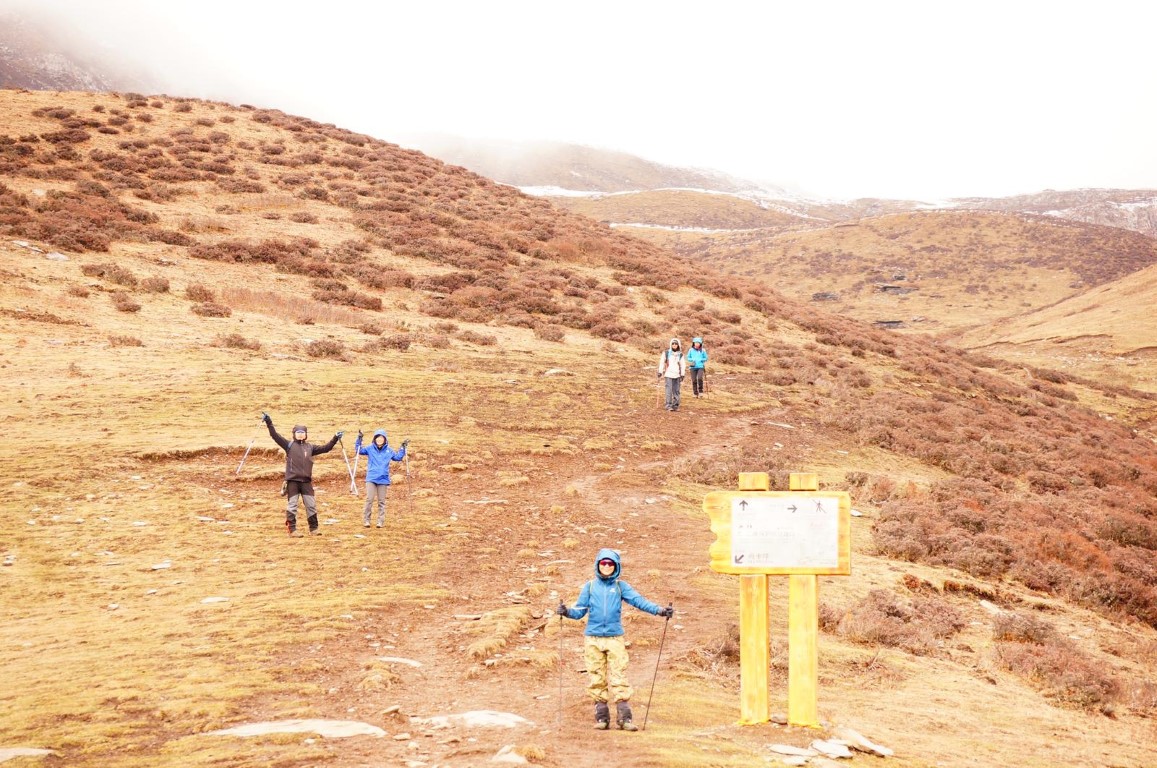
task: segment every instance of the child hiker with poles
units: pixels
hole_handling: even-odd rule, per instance
[[[363,527],[370,528],[373,505],[376,498],[378,511],[377,528],[383,528],[385,519],[387,491],[391,483],[390,474],[391,461],[401,461],[406,458],[409,439],[405,439],[397,451],[392,450],[388,443],[387,431],[379,428],[374,434],[371,444],[367,446],[362,444],[363,434],[360,430],[355,443],[355,454],[367,456],[365,479],[366,499],[363,511]]]
[[[557,615],[576,620],[587,617],[584,644],[584,657],[588,674],[588,692],[595,702],[596,729],[609,730],[610,718],[609,702],[614,701],[616,706],[616,721],[619,729],[636,732],[639,728],[633,724],[629,701],[633,692],[626,675],[628,659],[621,618],[623,601],[640,610],[669,619],[675,612],[671,604],[664,608],[646,599],[635,589],[620,578],[621,562],[619,552],[605,547],[598,552],[595,565],[596,577],[584,585],[573,608],[568,608],[562,601],[556,609]]]
[[[293,442],[287,440],[277,432],[269,415],[263,411],[262,418],[273,440],[286,452],[285,491],[287,498],[286,529],[291,537],[301,537],[296,528],[296,512],[300,501],[304,499],[307,515],[308,528],[311,535],[320,535],[315,495],[312,482],[313,457],[331,451],[344,434],[339,430],[328,443],[320,446],[307,442],[308,432],[304,425],[294,425],[293,430]]]

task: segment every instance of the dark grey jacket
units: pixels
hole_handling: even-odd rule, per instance
[[[312,478],[313,457],[331,451],[337,443],[339,438],[335,435],[326,445],[317,446],[305,441],[290,441],[280,435],[275,429],[273,424],[270,420],[267,425],[271,437],[287,454],[285,477],[286,481],[293,482],[311,482]]]

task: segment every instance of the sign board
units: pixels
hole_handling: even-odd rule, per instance
[[[703,504],[717,538],[710,548],[710,567],[717,572],[734,574],[803,575],[850,575],[850,496],[845,492],[794,491],[782,492],[758,491],[733,492],[713,492],[706,495]]]

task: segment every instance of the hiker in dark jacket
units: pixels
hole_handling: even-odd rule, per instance
[[[387,490],[391,483],[390,474],[391,461],[401,461],[405,458],[409,439],[403,441],[400,448],[396,451],[389,446],[387,433],[383,428],[375,431],[370,445],[362,445],[363,434],[359,431],[355,444],[355,452],[367,457],[365,481],[366,500],[363,512],[363,527],[370,527],[374,500],[377,499],[378,513],[377,528],[383,528],[385,519]]]
[[[596,729],[608,730],[610,716],[609,701],[616,702],[616,719],[619,728],[628,731],[639,730],[633,723],[629,700],[633,692],[626,675],[628,659],[621,616],[623,601],[643,611],[669,619],[674,613],[673,607],[662,608],[644,597],[635,589],[621,578],[621,558],[616,550],[605,548],[598,552],[595,565],[596,577],[585,584],[573,609],[560,602],[556,610],[559,615],[576,620],[587,618],[584,643],[584,655],[589,678],[587,691],[595,701]]]
[[[325,445],[318,446],[307,442],[308,432],[304,425],[295,425],[293,429],[293,441],[288,441],[277,432],[269,415],[263,412],[262,417],[273,440],[286,452],[285,493],[287,500],[286,528],[289,536],[300,537],[296,530],[296,513],[300,499],[304,499],[307,515],[307,520],[310,534],[319,535],[315,493],[312,482],[313,457],[331,451],[344,434],[340,431]]]

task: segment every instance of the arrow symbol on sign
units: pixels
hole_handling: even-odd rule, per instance
[[[745,511],[749,503],[745,500],[740,500],[739,505],[741,509]]]
[[[738,554],[734,556],[734,564],[741,564],[744,558],[744,554]]]
[[[792,506],[787,507],[788,511],[794,514],[797,511],[797,507],[794,505],[790,505]]]

